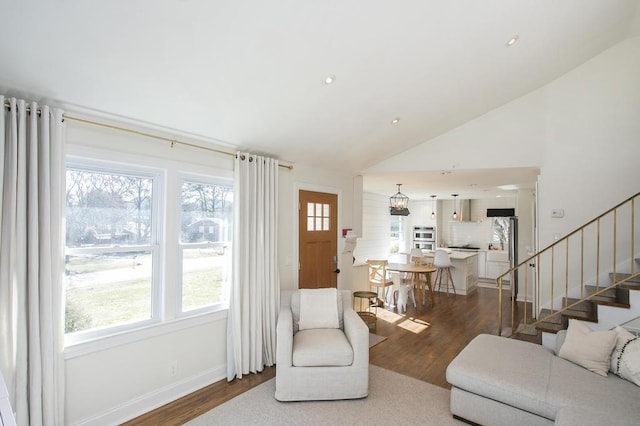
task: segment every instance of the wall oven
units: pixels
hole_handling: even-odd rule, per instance
[[[435,228],[433,227],[425,227],[417,226],[413,228],[413,240],[418,241],[436,241]]]
[[[436,230],[434,227],[420,226],[414,226],[413,229],[413,248],[417,248],[425,250],[435,250],[436,246]]]
[[[413,248],[416,248],[424,250],[433,251],[436,249],[435,244],[435,242],[420,241],[416,241],[414,240],[413,244]]]

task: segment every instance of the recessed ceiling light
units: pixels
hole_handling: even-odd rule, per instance
[[[439,173],[442,175],[447,175],[453,173],[450,171],[443,171]]]
[[[519,40],[519,36],[517,35],[515,35],[504,45],[508,47],[513,45]]]
[[[329,76],[325,77],[324,82],[326,85],[329,85],[335,82],[336,78],[334,75],[327,75]]]
[[[391,122],[391,124],[395,124],[394,125],[399,123],[400,119],[401,118],[394,118]]]

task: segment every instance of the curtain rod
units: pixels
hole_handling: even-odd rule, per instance
[[[179,140],[141,131],[94,121],[75,117],[65,113],[63,116],[63,120],[68,120],[78,122],[84,124],[121,131],[168,142],[170,142],[172,149],[177,144],[188,146],[194,148],[201,149],[235,157],[236,153],[207,147]],[[279,164],[280,167],[290,170],[294,167],[290,165]],[[5,108],[10,109],[11,105],[9,101],[5,101],[4,106]],[[31,108],[27,105],[27,112],[31,113]],[[41,115],[41,110],[37,109],[37,114]]]

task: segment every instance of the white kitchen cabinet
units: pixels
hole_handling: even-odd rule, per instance
[[[452,266],[451,272],[457,294],[466,295],[476,290],[477,284],[477,256],[475,252],[461,252],[453,251],[450,255]],[[433,252],[429,252],[425,254],[425,258],[433,258]],[[432,275],[432,282],[435,284],[435,272]],[[448,293],[454,293],[451,288]],[[434,286],[434,291],[436,291],[435,285]]]
[[[487,277],[486,270],[486,260],[487,254],[484,250],[479,250],[478,253],[478,263],[477,267],[478,273],[478,278],[485,278]]]
[[[509,262],[493,261],[486,261],[486,278],[493,279],[493,280],[498,279],[496,278],[509,270]]]

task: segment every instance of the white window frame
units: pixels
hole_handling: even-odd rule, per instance
[[[221,302],[186,311],[183,310],[182,298],[183,296],[182,286],[183,282],[183,253],[185,249],[202,248],[210,248],[214,244],[210,242],[196,243],[183,243],[181,240],[181,220],[178,219],[176,233],[177,237],[176,246],[177,257],[176,280],[177,284],[176,293],[176,303],[175,307],[176,317],[188,317],[210,312],[214,312],[228,309],[228,292],[226,293],[227,297]],[[177,181],[177,197],[178,215],[181,216],[182,212],[181,206],[182,202],[182,188],[184,183],[191,182],[212,185],[225,186],[233,188],[233,180],[225,177],[208,175],[201,175],[185,173],[179,173]],[[232,264],[229,273],[231,274]]]
[[[65,174],[70,169],[88,172],[140,177],[151,179],[153,188],[151,204],[152,212],[152,225],[149,245],[98,248],[67,248],[65,243],[65,254],[98,253],[146,251],[150,251],[152,255],[151,286],[151,314],[149,319],[142,320],[124,324],[101,328],[96,328],[65,334],[65,347],[80,343],[150,326],[161,322],[162,310],[162,276],[161,267],[164,263],[163,258],[162,244],[163,238],[162,232],[164,220],[163,212],[166,174],[162,169],[152,168],[126,163],[75,156],[67,156],[65,163]]]

